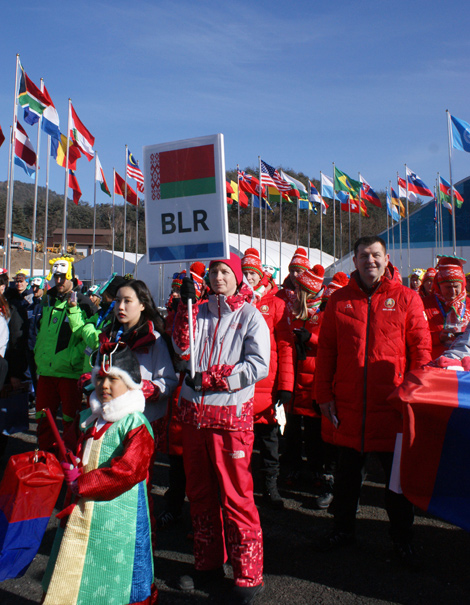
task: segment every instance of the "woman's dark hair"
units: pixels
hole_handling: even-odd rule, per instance
[[[163,335],[165,326],[163,317],[161,315],[158,311],[152,296],[146,284],[141,280],[133,279],[120,286],[120,289],[124,287],[128,287],[132,288],[141,304],[144,305],[144,309],[141,314],[141,318],[137,325],[139,326],[147,321],[151,321],[154,325],[156,330]]]
[[[0,274],[0,286],[6,285],[4,286],[8,287],[9,281],[8,275],[7,273],[4,273]]]
[[[0,311],[7,320],[10,318],[10,308],[7,301],[4,296],[0,293]]]

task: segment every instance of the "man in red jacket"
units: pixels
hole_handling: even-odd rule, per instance
[[[396,269],[390,264],[385,243],[379,236],[361,237],[354,245],[354,259],[355,269],[347,286],[333,293],[326,307],[318,344],[316,376],[316,398],[324,417],[323,423],[331,423],[324,435],[335,445],[339,446],[339,457],[334,489],[334,530],[315,544],[318,550],[326,551],[355,542],[355,518],[362,480],[362,470],[368,453],[376,452],[386,475],[385,505],[390,521],[390,533],[398,561],[412,568],[416,563],[411,543],[412,526],[414,517],[411,503],[402,495],[388,490],[396,434],[401,431],[401,413],[387,403],[387,397],[403,380],[406,372],[422,366],[431,360],[431,338],[421,299],[417,293],[401,284]]]

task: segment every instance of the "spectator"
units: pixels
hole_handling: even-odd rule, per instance
[[[424,269],[420,268],[414,268],[409,276],[409,287],[413,290],[418,292],[422,283],[423,278],[426,273]]]
[[[429,295],[432,291],[433,283],[435,276],[437,272],[433,267],[427,269],[423,277],[419,292],[422,298]]]
[[[38,444],[41,449],[52,451],[54,439],[43,409],[48,406],[55,418],[61,404],[64,430],[73,422],[81,407],[81,394],[77,387],[77,382],[82,372],[85,345],[80,336],[78,330],[92,314],[96,312],[96,308],[89,299],[76,290],[74,279],[73,257],[65,256],[50,260],[51,270],[46,279],[54,279],[55,285],[46,294],[35,347],[35,359],[37,367],[38,379],[36,395],[36,417],[38,421]]]
[[[319,339],[316,373],[316,398],[324,418],[323,422],[332,424],[332,442],[339,447],[339,456],[334,488],[334,530],[315,543],[317,550],[326,551],[355,542],[356,511],[362,482],[362,472],[367,455],[376,451],[386,475],[385,505],[390,521],[390,532],[397,560],[410,567],[415,567],[416,563],[412,542],[413,506],[402,494],[394,493],[388,488],[396,436],[401,429],[402,422],[400,413],[387,403],[387,398],[402,381],[407,370],[419,368],[430,361],[431,340],[420,296],[397,281],[394,268],[390,263],[385,243],[379,236],[361,237],[355,244],[353,260],[356,268],[347,286],[333,293],[326,307]]]

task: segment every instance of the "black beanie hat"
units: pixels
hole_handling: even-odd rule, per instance
[[[92,382],[96,386],[97,376],[116,376],[122,379],[130,390],[142,389],[142,382],[139,362],[128,346],[121,341],[116,343],[102,343],[97,351],[93,354],[94,364],[92,375]]]

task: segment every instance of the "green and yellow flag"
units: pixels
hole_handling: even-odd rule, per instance
[[[334,189],[337,191],[343,191],[349,193],[353,199],[358,199],[361,186],[361,182],[355,180],[350,177],[345,173],[339,170],[335,166],[334,181]]]

